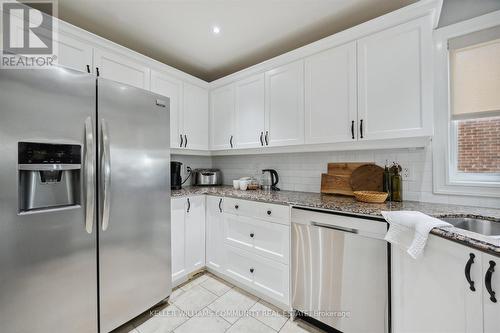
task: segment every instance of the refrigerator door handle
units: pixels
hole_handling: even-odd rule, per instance
[[[101,157],[101,170],[103,199],[102,218],[102,230],[106,231],[109,225],[110,209],[110,196],[111,174],[110,154],[109,137],[108,127],[106,122],[103,118],[101,121],[102,154]]]
[[[92,233],[95,211],[95,185],[94,180],[95,176],[94,163],[94,144],[93,125],[91,117],[88,117],[85,121],[85,160],[84,165],[86,186],[85,189],[85,194],[86,198],[85,203],[85,228],[88,234]]]

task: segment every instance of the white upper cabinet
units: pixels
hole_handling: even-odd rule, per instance
[[[188,83],[184,83],[183,102],[183,114],[182,125],[183,123],[181,134],[183,134],[184,140],[183,146],[188,149],[201,150],[208,150],[208,90]]]
[[[482,264],[483,268],[482,282],[480,278],[477,284],[485,283],[482,289],[483,293],[484,333],[495,333],[500,332],[500,257],[493,256],[488,254],[483,254],[483,260]],[[493,300],[491,292],[496,293]]]
[[[264,74],[258,74],[235,83],[236,99],[236,144],[237,148],[252,148],[264,146],[265,119],[265,83]]]
[[[305,59],[305,143],[330,143],[350,141],[356,140],[357,136],[356,73],[356,42],[352,42],[314,55]]]
[[[168,97],[170,101],[170,148],[180,148],[179,125],[181,123],[182,109],[181,105],[182,97],[182,81],[175,78],[153,70],[151,73],[151,91],[158,94]]]
[[[94,72],[93,63],[93,47],[86,43],[80,41],[60,32],[54,42],[57,43],[58,53],[58,58],[57,60],[59,65],[83,72]]]
[[[234,120],[235,106],[234,85],[228,85],[212,91],[210,97],[210,145],[211,149],[226,149],[233,148],[235,143],[234,132]]]
[[[94,65],[98,70],[101,77],[136,87],[147,90],[150,90],[150,70],[147,65],[124,55],[118,53],[96,48],[94,51]]]
[[[300,60],[271,70],[265,73],[266,88],[266,132],[267,142],[269,146],[279,146],[303,144],[304,142],[304,61]]]
[[[432,135],[432,66],[431,59],[432,41],[430,17],[425,17],[391,28],[358,40],[358,126],[360,139],[382,139]]]
[[[484,277],[480,252],[430,234],[423,256],[417,260],[411,258],[408,254],[394,246],[392,248],[392,307],[393,331],[398,333],[413,332],[457,332],[472,333],[483,332],[483,321],[482,308],[484,289],[483,283]],[[497,324],[499,311],[498,303],[492,303],[496,308],[493,317]],[[467,279],[473,283],[473,291]],[[496,329],[488,332],[498,332],[498,325]]]

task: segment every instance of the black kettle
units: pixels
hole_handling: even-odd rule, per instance
[[[269,190],[277,191],[281,190],[275,185],[277,185],[279,181],[279,177],[277,171],[273,169],[264,169],[263,168],[262,173],[266,179],[267,177],[269,180],[270,181],[266,182],[268,184],[263,184],[263,188],[264,190],[269,189],[264,187],[269,186],[270,186]],[[268,174],[270,175],[265,175],[266,172],[270,173]]]

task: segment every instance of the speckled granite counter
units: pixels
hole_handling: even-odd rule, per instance
[[[279,204],[327,210],[349,214],[382,218],[381,211],[410,210],[419,211],[435,217],[458,216],[477,217],[490,219],[500,223],[500,209],[496,209],[466,206],[407,201],[401,203],[391,202],[380,204],[371,204],[359,202],[350,197],[323,195],[319,193],[301,192],[290,191],[266,192],[260,190],[254,191],[246,191],[236,190],[229,186],[221,186],[219,187],[186,187],[181,190],[172,191],[172,198],[195,195],[212,195]],[[455,241],[492,254],[500,256],[500,246],[482,240],[476,239],[469,233],[457,228],[448,228],[444,229],[434,228],[431,233]]]

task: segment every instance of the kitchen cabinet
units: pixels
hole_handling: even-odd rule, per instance
[[[57,43],[58,56],[57,61],[59,65],[76,70],[84,72],[92,71],[94,70],[93,61],[93,47],[87,43],[82,42],[63,33],[59,33],[53,43]]]
[[[357,129],[356,72],[356,42],[351,42],[309,57],[305,61],[305,144],[331,143],[357,140]]]
[[[223,272],[224,262],[224,248],[223,244],[224,240],[223,215],[223,205],[224,197],[207,196],[206,201],[206,266],[219,272]]]
[[[481,260],[482,253],[467,247],[430,234],[423,256],[419,259],[415,260],[395,246],[392,247],[392,306],[393,332],[403,333],[408,332],[483,332],[483,296],[486,296],[484,285],[484,266],[487,259]],[[491,323],[493,328],[498,322],[499,307],[497,303],[492,303],[493,314]],[[474,292],[470,287],[466,274],[470,270],[470,280],[474,282]],[[485,333],[487,326],[485,313]],[[497,279],[497,289],[500,285]],[[497,329],[489,332],[499,332]]]
[[[198,150],[208,150],[208,90],[189,83],[184,83],[183,88],[183,106],[182,127],[182,131],[180,131],[184,138],[183,145],[184,148]]]
[[[265,72],[265,84],[266,88],[265,101],[266,125],[265,141],[268,146],[277,146],[304,144],[304,61],[300,60]]]
[[[482,256],[482,266],[483,270],[482,279],[480,278],[477,283],[480,284],[484,281],[483,292],[483,307],[484,329],[484,333],[493,333],[500,332],[500,257],[498,257],[483,253]],[[496,293],[493,300],[490,291]]]
[[[210,94],[210,145],[211,149],[229,149],[234,147],[235,143],[234,132],[235,98],[233,85],[229,85],[213,90]]]
[[[145,64],[117,52],[109,51],[99,48],[94,48],[94,66],[99,73],[99,76],[108,79],[143,89],[148,90],[150,89],[150,68]]]
[[[171,238],[172,274],[173,286],[177,285],[185,280],[189,275],[205,266],[205,196],[193,196],[185,198],[175,198],[171,200],[172,211],[171,216]]]
[[[230,246],[225,246],[226,258],[226,274],[231,278],[247,286],[253,290],[267,297],[268,300],[274,300],[284,304],[289,304],[289,266],[263,257],[253,255],[246,251]]]
[[[171,199],[171,256],[172,280],[174,285],[179,283],[179,280],[186,276],[185,251],[186,246],[185,239],[186,232],[185,231],[185,222],[186,200],[183,198]]]
[[[151,73],[151,91],[158,94],[168,97],[170,101],[170,148],[180,148],[179,125],[182,120],[182,81],[170,76],[154,70]]]
[[[236,104],[236,123],[235,128],[236,144],[237,148],[254,148],[264,146],[264,135],[266,123],[265,104],[265,81],[264,74],[257,74],[245,79],[235,82]]]
[[[190,273],[204,267],[205,265],[205,196],[195,196],[186,198],[187,204],[185,219],[186,259],[187,272]]]
[[[358,127],[360,139],[386,139],[428,135],[432,135],[432,84],[432,31],[429,17],[423,17],[382,31],[357,40],[358,94]]]

